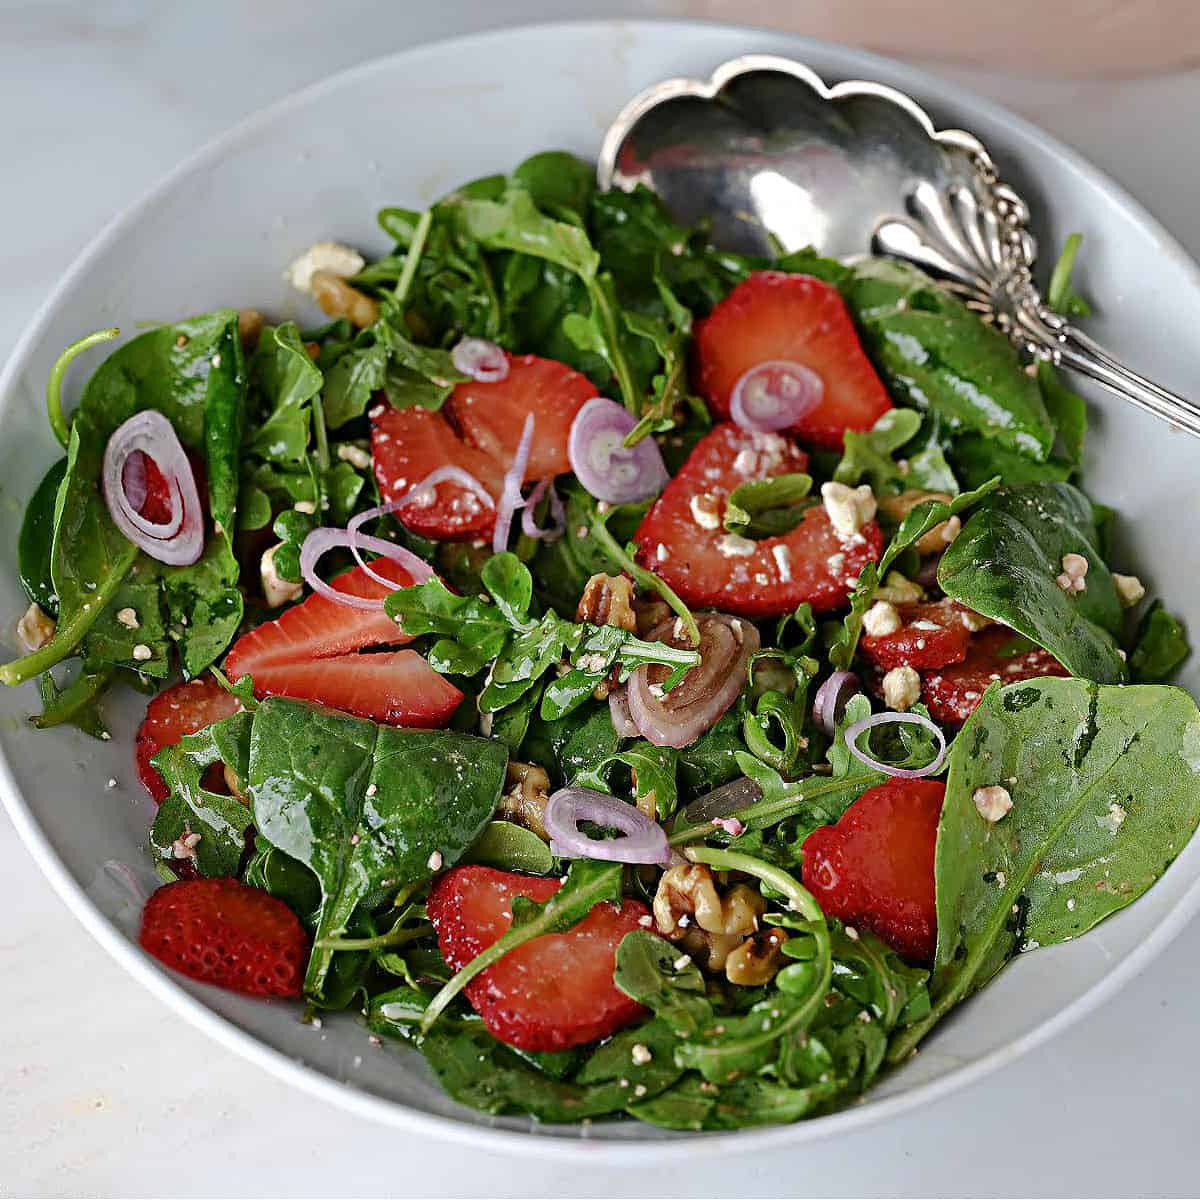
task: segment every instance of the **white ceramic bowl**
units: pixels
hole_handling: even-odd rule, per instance
[[[724,59],[748,52],[782,53],[808,63],[827,79],[874,77],[913,93],[941,125],[961,125],[977,133],[1040,218],[1037,232],[1051,248],[1076,228],[1086,235],[1079,278],[1099,309],[1088,328],[1164,383],[1188,394],[1200,392],[1193,339],[1200,324],[1200,275],[1182,250],[1135,202],[1075,154],[1003,110],[897,64],[845,48],[778,34],[701,24],[589,23],[512,30],[421,47],[340,75],[256,115],[191,159],[100,235],[44,305],[0,376],[0,545],[13,548],[23,503],[57,452],[42,410],[45,376],[60,348],[89,330],[117,323],[131,333],[144,321],[168,321],[228,303],[290,316],[297,301],[279,276],[294,252],[330,236],[378,253],[390,247],[373,220],[381,205],[422,205],[464,179],[507,168],[532,151],[555,146],[594,156],[607,124],[628,98],[652,82],[678,74],[703,76]],[[0,694],[0,791],[23,838],[65,900],[116,959],[182,1015],[282,1077],[361,1114],[402,1126],[546,1153],[591,1153],[621,1158],[801,1143],[897,1113],[975,1079],[1044,1040],[1111,994],[1162,949],[1200,904],[1200,840],[1189,846],[1148,896],[1079,941],[1023,957],[937,1031],[916,1058],[849,1111],[789,1126],[701,1138],[670,1136],[632,1122],[545,1128],[520,1118],[489,1118],[458,1107],[441,1092],[416,1053],[401,1046],[377,1050],[350,1016],[327,1021],[321,1037],[299,1023],[297,1007],[251,1000],[184,980],[162,969],[135,945],[138,906],[128,888],[155,884],[144,842],[153,809],[134,773],[132,735],[143,701],[131,695],[110,706],[113,742],[100,744],[73,730],[35,732],[23,719],[37,705],[34,685]],[[1200,506],[1195,443],[1114,400],[1097,394],[1086,483],[1120,513],[1115,563],[1142,576],[1200,627],[1195,575],[1200,565],[1190,521]],[[7,638],[25,603],[14,572],[0,573],[0,620]],[[72,372],[72,395],[99,358],[94,352]],[[1200,673],[1193,663],[1183,682],[1196,692]]]

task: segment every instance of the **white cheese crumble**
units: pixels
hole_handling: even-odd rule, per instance
[[[124,607],[116,612],[116,618],[121,625],[129,629],[135,629],[139,628],[139,621],[136,611],[131,607]]]
[[[996,823],[1010,812],[1014,804],[1009,791],[1001,785],[994,785],[977,788],[973,794],[973,801],[982,818],[990,823]]]
[[[773,546],[771,552],[778,568],[781,581],[788,582],[792,581],[790,550],[786,544],[778,544]]]
[[[884,703],[890,709],[903,712],[910,708],[919,700],[921,693],[921,680],[916,670],[906,665],[891,669],[884,676],[882,682]]]
[[[745,557],[753,554],[757,548],[755,542],[740,535],[726,533],[717,541],[717,549],[724,557]]]
[[[859,539],[861,528],[875,517],[877,505],[871,486],[865,484],[853,488],[835,481],[830,481],[821,485],[821,496],[830,520],[836,531],[845,539]]]
[[[887,601],[876,601],[864,615],[862,628],[867,637],[881,637],[896,633],[902,626],[902,620],[895,606]]]
[[[656,561],[660,562],[664,562],[668,560],[670,556],[668,549],[663,543],[659,543],[656,547],[655,554]]]
[[[17,637],[28,652],[32,652],[47,644],[54,636],[56,629],[56,622],[35,602],[30,605],[17,624]]]
[[[1069,594],[1080,594],[1086,591],[1086,577],[1089,565],[1087,558],[1081,554],[1069,553],[1062,556],[1062,572],[1056,578],[1056,584],[1065,592]]]
[[[303,592],[303,583],[287,581],[280,577],[275,566],[274,555],[283,543],[277,543],[262,554],[260,562],[260,574],[263,594],[268,607],[275,608],[299,599]]]
[[[440,870],[443,864],[443,856],[440,851],[434,851],[429,857],[427,861],[428,868],[432,871]]]
[[[644,1043],[636,1043],[631,1050],[631,1056],[632,1062],[636,1065],[646,1065],[652,1060],[653,1056],[649,1048]]]
[[[351,277],[362,271],[365,266],[365,258],[355,250],[342,244],[331,241],[316,242],[291,262],[284,273],[284,278],[297,290],[311,294],[313,274],[317,271],[326,271],[343,278]]]
[[[1145,587],[1137,576],[1120,574],[1113,572],[1112,578],[1119,602],[1122,608],[1130,608],[1136,605],[1144,598],[1146,591]]]
[[[978,632],[985,628],[992,623],[991,619],[969,610],[964,610],[960,615],[961,622],[966,629],[971,632]]]
[[[338,446],[337,455],[340,460],[348,462],[357,469],[363,470],[369,467],[371,463],[371,457],[368,451],[350,443],[344,443]]]
[[[895,570],[891,570],[886,575],[882,586],[876,589],[876,598],[887,600],[895,604],[908,603],[915,603],[924,599],[925,595],[924,589],[918,584],[910,580]]]
[[[298,512],[308,515],[313,515],[316,511],[316,506],[315,502],[307,500],[299,500],[293,503],[293,509]]]
[[[134,645],[132,652],[132,656],[135,661],[146,661],[153,657],[153,653],[149,645],[141,643]]]
[[[703,492],[694,495],[690,498],[689,505],[694,522],[703,529],[714,530],[720,527],[719,503],[718,497],[709,492]]]

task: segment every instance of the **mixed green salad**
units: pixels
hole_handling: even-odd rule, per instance
[[[755,260],[713,247],[704,228],[678,227],[648,191],[597,192],[589,163],[551,151],[460,188],[423,212],[389,207],[378,216],[395,249],[375,262],[334,241],[309,247],[286,274],[329,318],[314,328],[229,307],[152,329],[113,349],[67,414],[61,395],[69,364],[118,332],[94,333],[66,349],[48,379],[49,422],[64,451],[30,499],[17,554],[30,605],[17,630],[29,653],[0,667],[3,683],[39,682],[39,728],[70,724],[105,739],[104,698],[120,684],[150,697],[133,755],[155,808],[148,843],[164,885],[147,900],[140,943],[176,971],[257,996],[301,998],[304,1018],[350,1008],[371,1034],[417,1047],[451,1097],[469,1107],[560,1123],[623,1114],[670,1129],[719,1130],[792,1121],[848,1105],[1017,954],[1077,937],[1146,891],[1182,849],[1200,821],[1200,710],[1170,679],[1189,652],[1183,625],[1108,553],[1116,514],[1081,489],[1087,408],[1050,365],[1024,363],[1004,336],[911,265],[874,258],[847,265],[808,251]],[[1061,312],[1087,314],[1070,283],[1077,236],[1055,270],[1048,301]]]

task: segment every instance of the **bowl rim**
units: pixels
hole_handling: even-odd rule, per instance
[[[1062,1032],[1126,985],[1165,949],[1200,908],[1200,874],[1191,882],[1145,940],[1087,991],[1017,1040],[897,1095],[792,1124],[686,1136],[613,1139],[538,1133],[536,1121],[528,1131],[500,1129],[415,1109],[334,1078],[286,1055],[202,1002],[111,924],[58,856],[16,783],[4,750],[0,746],[0,797],[24,844],[67,907],[108,953],[151,993],[213,1039],[282,1080],[351,1113],[398,1128],[496,1152],[575,1161],[583,1154],[614,1165],[639,1165],[652,1153],[657,1162],[799,1145],[858,1130],[942,1098],[977,1081]],[[1200,288],[1200,268],[1170,232],[1120,185],[1081,154],[1002,105],[902,61],[843,44],[750,25],[694,19],[609,19],[543,21],[438,38],[356,64],[294,91],[249,114],[193,151],[108,221],[75,258],[23,329],[0,373],[0,411],[56,311],[110,243],[140,221],[162,197],[277,120],[327,94],[377,74],[387,74],[415,58],[470,44],[507,43],[515,37],[608,35],[625,30],[657,38],[686,28],[749,41],[771,39],[776,55],[804,62],[807,55],[832,55],[866,78],[881,70],[893,86],[934,96],[939,106],[973,109],[1051,154],[1154,237],[1161,253],[1191,274]]]

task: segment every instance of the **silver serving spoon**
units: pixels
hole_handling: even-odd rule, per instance
[[[1076,370],[1151,413],[1200,437],[1200,406],[1140,376],[1046,305],[1031,279],[1037,244],[1027,227],[1030,212],[1021,197],[999,179],[992,158],[977,137],[958,129],[939,130],[911,97],[883,84],[855,80],[828,86],[809,67],[781,57],[754,55],[733,59],[718,68],[708,82],[673,78],[646,89],[626,106],[607,132],[597,168],[600,186],[630,189],[641,183],[659,194],[674,217],[686,224],[709,218],[717,245],[753,254],[810,247],[841,259],[869,252],[906,259],[941,281],[990,319],[1032,357]]]

